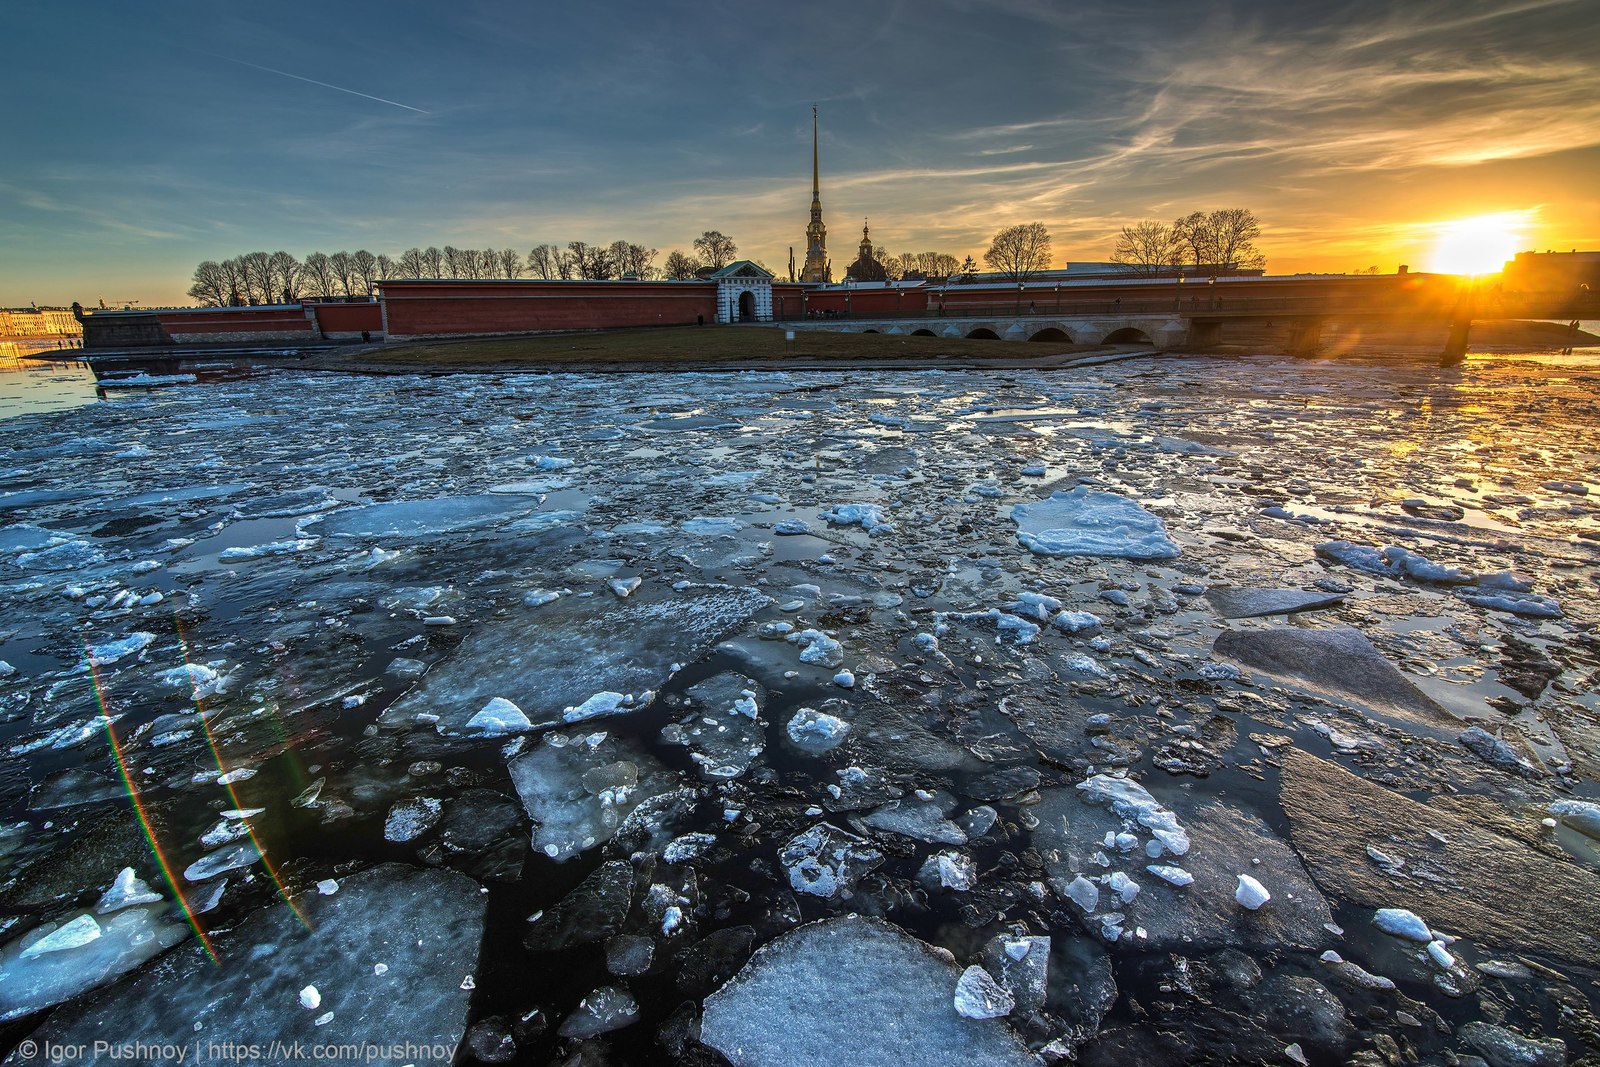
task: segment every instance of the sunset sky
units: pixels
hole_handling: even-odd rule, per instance
[[[146,305],[181,304],[196,262],[256,250],[398,252],[431,244],[478,248],[624,239],[670,251],[711,227],[733,236],[742,254],[786,271],[790,245],[803,260],[810,180],[810,105],[822,113],[823,204],[836,276],[852,260],[864,215],[890,252],[934,250],[978,257],[996,228],[1037,219],[1051,230],[1057,262],[1107,259],[1123,223],[1227,206],[1256,210],[1271,273],[1427,266],[1441,224],[1492,214],[1523,249],[1600,249],[1600,44],[1594,0],[1466,0],[1320,4],[1016,0],[898,3],[615,2],[603,4],[418,3],[72,4],[11,0],[0,80],[10,110],[0,160],[0,306],[137,299]]]

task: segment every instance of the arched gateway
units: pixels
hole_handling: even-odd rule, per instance
[[[717,283],[717,321],[721,323],[742,322],[768,322],[773,321],[772,274],[749,260],[741,260],[730,264],[711,274],[711,279]]]

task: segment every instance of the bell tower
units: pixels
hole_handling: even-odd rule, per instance
[[[813,194],[810,211],[810,221],[806,230],[806,257],[799,281],[804,282],[831,282],[831,273],[826,253],[826,228],[822,219],[818,157],[817,113],[813,106]]]

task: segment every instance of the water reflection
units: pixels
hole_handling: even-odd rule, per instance
[[[96,402],[95,376],[86,362],[32,359],[20,356],[15,343],[4,342],[0,344],[0,419],[9,419],[23,414],[74,408]]]

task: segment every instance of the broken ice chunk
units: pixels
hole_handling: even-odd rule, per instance
[[[1010,1013],[1015,1005],[1013,996],[998,984],[982,967],[971,965],[963,972],[956,985],[953,1001],[956,1011],[965,1018],[986,1019],[1001,1017]]]
[[[1044,500],[1019,504],[1012,509],[1012,517],[1018,527],[1018,542],[1036,554],[1058,556],[1100,556],[1136,559],[1170,559],[1179,556],[1179,549],[1167,536],[1163,521],[1130,499],[1110,493],[1092,491],[1080,485],[1069,491],[1059,491]]]
[[[65,951],[81,947],[101,937],[103,932],[101,926],[92,915],[82,914],[28,945],[20,954],[20,959],[29,960],[44,954]]]
[[[1130,779],[1096,775],[1077,786],[1086,801],[1110,805],[1113,811],[1120,816],[1133,819],[1150,830],[1152,834],[1168,851],[1181,856],[1188,852],[1190,845],[1189,837],[1174,813],[1160,805],[1142,785]]]
[[[807,707],[801,707],[787,724],[786,731],[791,741],[799,748],[811,754],[822,754],[838,746],[849,732],[849,724],[838,717]]]
[[[133,868],[128,867],[121,870],[110,887],[102,895],[95,907],[96,914],[105,915],[133,906],[163,901],[162,895],[152,891],[146,883],[137,877]]]
[[[1065,888],[1065,893],[1068,898],[1086,913],[1094,912],[1098,908],[1100,892],[1099,887],[1079,873]]]
[[[1550,804],[1546,810],[1563,823],[1589,837],[1600,839],[1600,804],[1577,800],[1559,800]]]
[[[527,813],[534,820],[533,847],[560,862],[611,839],[624,819],[644,801],[673,789],[677,779],[649,755],[601,732],[588,735],[549,734],[542,745],[513,759],[508,768]]]
[[[826,898],[837,896],[851,887],[861,877],[881,864],[884,856],[863,839],[826,823],[821,823],[789,840],[780,850],[779,858],[788,873],[790,884],[795,891]]]
[[[918,871],[918,881],[925,885],[961,892],[969,891],[976,885],[978,876],[975,861],[965,854],[945,851],[929,857]]]
[[[253,842],[245,842],[213,852],[192,863],[184,872],[185,878],[192,882],[204,881],[227,871],[248,866],[260,858],[260,853]]]
[[[465,733],[488,737],[493,737],[528,732],[533,728],[532,723],[517,705],[501,697],[494,697],[468,721],[462,729]],[[445,728],[441,721],[438,728],[442,734]]]
[[[1194,883],[1194,876],[1189,872],[1181,868],[1169,865],[1152,864],[1146,866],[1146,870],[1174,886],[1181,887]]]
[[[802,662],[829,668],[839,668],[843,662],[843,651],[841,643],[819,630],[809,629],[790,634],[785,639],[788,643],[804,644],[799,657]]]
[[[1385,933],[1420,943],[1427,943],[1433,940],[1433,935],[1425,922],[1414,913],[1406,909],[1386,908],[1375,911],[1373,924]]]
[[[631,994],[615,987],[607,986],[595,990],[586,996],[561,1025],[558,1032],[562,1037],[582,1039],[592,1037],[622,1028],[636,1021],[639,1016],[638,1004]]]
[[[419,797],[397,802],[390,810],[386,819],[384,833],[386,840],[397,843],[410,842],[423,835],[439,821],[443,813],[443,801],[430,797]]]
[[[901,929],[881,920],[844,916],[798,927],[760,949],[736,977],[706,999],[700,1039],[742,1067],[781,1067],[849,1061],[861,1065],[959,1064],[963,1067],[1037,1067],[1038,1061],[1002,1021],[965,1018],[953,1009],[952,992],[960,973],[956,965]]]
[[[1271,895],[1261,883],[1250,875],[1240,874],[1238,878],[1238,885],[1235,892],[1235,899],[1241,906],[1253,911],[1258,909],[1271,900]]]

